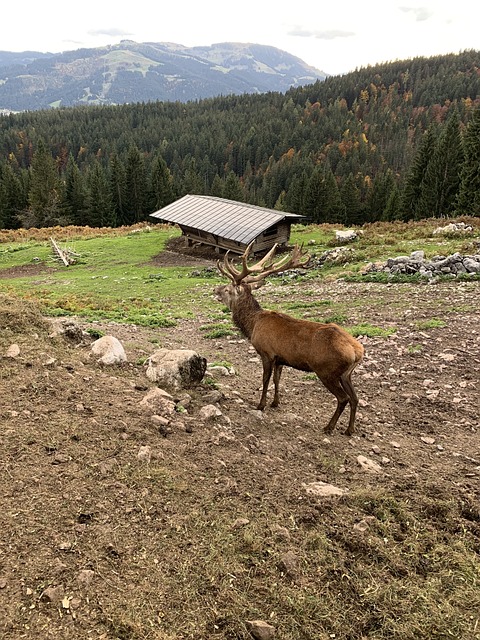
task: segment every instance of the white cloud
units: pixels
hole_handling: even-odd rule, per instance
[[[427,20],[434,15],[434,11],[426,7],[399,6],[400,11],[407,13],[410,13],[414,15],[414,19],[419,22]]]

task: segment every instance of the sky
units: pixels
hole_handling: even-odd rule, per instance
[[[125,39],[141,42],[171,42],[188,46],[208,46],[215,43],[234,42],[262,44],[276,47],[296,56],[315,68],[332,75],[342,74],[365,66],[417,57],[457,53],[469,49],[480,50],[480,0],[314,0],[240,0],[234,3],[223,0],[165,0],[161,1],[141,0],[126,2],[107,0],[84,0],[73,3],[57,0],[24,0],[18,5],[12,0],[2,4],[2,17],[0,23],[0,51],[34,51],[54,53],[116,44]]]

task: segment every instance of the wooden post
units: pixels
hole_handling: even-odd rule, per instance
[[[61,259],[65,266],[69,266],[70,262],[64,251],[61,249],[53,238],[50,238],[54,251],[59,258]]]

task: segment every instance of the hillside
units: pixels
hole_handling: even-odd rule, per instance
[[[24,112],[0,118],[0,207],[0,228],[64,225],[118,226],[147,220],[150,214],[188,193],[217,196],[307,216],[308,221],[359,224],[381,220],[405,220],[480,214],[480,153],[480,77],[477,51],[462,54],[413,59],[381,65],[280,92],[221,96],[190,102],[151,102],[102,106],[94,105]]]
[[[326,77],[325,73],[311,67],[296,57],[276,48],[262,45],[235,43],[220,43],[209,46],[189,48],[182,45],[169,43],[138,43],[125,40],[117,45],[72,51],[56,54],[36,54],[30,51],[19,55],[0,51],[0,110],[22,111],[82,105],[102,105],[157,101],[177,101],[184,102],[222,95],[264,93],[270,91],[284,92],[293,87],[309,84]]]
[[[249,640],[268,637],[277,640],[401,640],[480,639],[479,475],[480,471],[478,362],[480,355],[478,312],[479,280],[438,279],[427,284],[410,279],[383,283],[347,279],[358,263],[424,247],[428,254],[466,252],[479,238],[479,225],[470,238],[434,236],[434,223],[366,226],[350,263],[322,267],[295,279],[274,278],[256,294],[262,305],[314,320],[333,318],[347,327],[363,326],[364,362],[353,375],[360,402],[355,436],[344,436],[345,418],[328,438],[322,430],[334,407],[334,399],[312,376],[286,368],[281,382],[282,405],[256,412],[262,365],[247,343],[231,326],[229,315],[212,299],[214,262],[202,255],[175,253],[165,229],[104,231],[54,230],[80,254],[77,265],[66,268],[47,258],[49,231],[13,234],[0,255],[0,418],[2,425],[0,455],[4,470],[0,524],[0,636],[5,640],[22,637],[73,639],[91,637],[128,640]],[[146,376],[146,359],[158,348],[195,350],[216,367],[201,384],[174,392],[172,401],[146,401],[156,386]],[[155,308],[191,310],[173,326],[146,325],[109,319],[111,294],[118,287],[125,307],[155,302]],[[100,365],[91,354],[91,343],[101,334],[116,336],[125,347],[129,362],[111,367]],[[54,334],[50,292],[70,309],[83,282],[91,294],[81,296],[80,307],[55,321],[68,320],[87,333]],[[333,227],[311,227],[297,234],[317,256],[332,247]],[[127,263],[136,256],[135,270]]]

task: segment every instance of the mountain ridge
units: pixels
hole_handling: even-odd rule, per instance
[[[123,39],[119,44],[88,49],[84,48],[55,54],[29,51],[18,53],[0,51],[0,110],[9,111],[35,110],[91,104],[118,104],[153,101],[176,101],[185,102],[224,95],[252,93],[281,92],[326,78],[328,74],[308,65],[300,59],[282,50],[266,45],[224,42],[205,46],[189,47],[174,43],[139,43]]]

